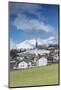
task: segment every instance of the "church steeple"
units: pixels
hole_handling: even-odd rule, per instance
[[[36,41],[36,49],[38,47],[37,40]]]

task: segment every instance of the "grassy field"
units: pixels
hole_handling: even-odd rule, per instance
[[[14,87],[25,86],[31,86],[35,85],[33,86],[38,85],[45,85],[58,84],[58,64],[53,64],[51,65],[46,66],[31,68],[32,69],[19,70],[15,70],[10,72],[10,87]]]

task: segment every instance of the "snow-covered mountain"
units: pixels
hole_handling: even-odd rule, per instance
[[[25,49],[31,49],[35,48],[36,44],[36,39],[32,39],[30,40],[26,40],[16,45],[18,49],[22,49],[20,48]],[[40,46],[48,47],[50,44],[55,44],[53,39],[52,41],[51,38],[49,39],[44,40],[46,39],[43,40],[41,39],[37,39],[37,44]]]
[[[32,39],[34,40],[26,40],[18,44],[17,43],[17,48],[20,49],[20,48],[27,49],[33,49],[35,46],[36,40]]]

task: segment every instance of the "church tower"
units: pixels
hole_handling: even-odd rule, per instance
[[[38,47],[37,40],[36,41],[36,49]]]

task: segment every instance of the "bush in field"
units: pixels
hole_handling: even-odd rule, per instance
[[[51,50],[47,58],[48,59],[48,63],[53,63],[53,59],[55,52],[54,54],[54,50]]]
[[[19,60],[17,58],[18,54],[17,56],[17,50],[16,49],[12,49],[11,51],[10,49],[10,69],[12,70],[14,66],[17,67],[19,62]]]
[[[17,50],[13,49],[10,51],[10,57],[13,59],[17,58]]]

